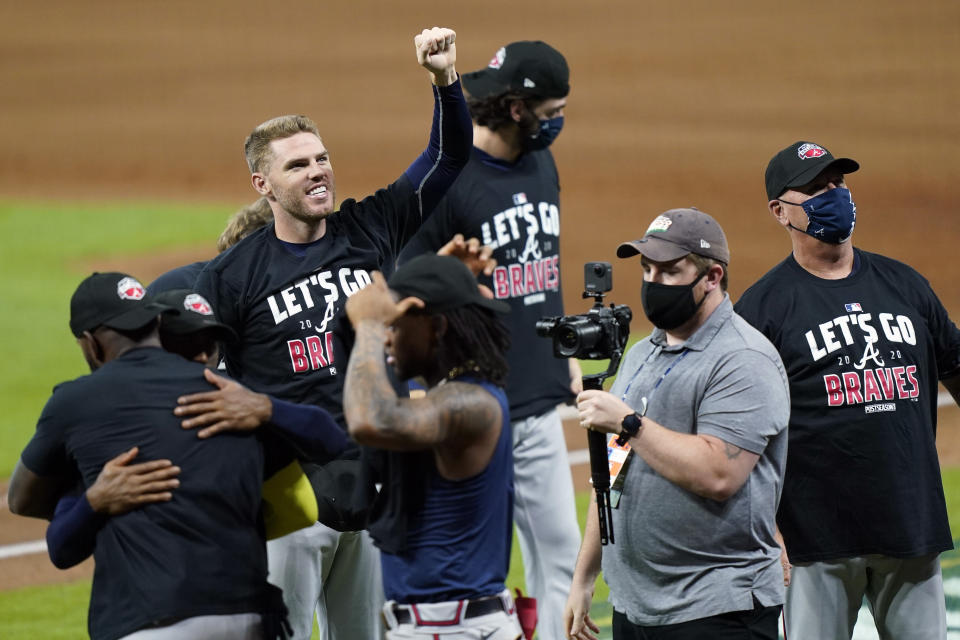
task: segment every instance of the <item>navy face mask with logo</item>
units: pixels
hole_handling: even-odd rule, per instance
[[[807,215],[809,222],[805,233],[821,241],[833,244],[841,244],[848,241],[852,235],[854,229],[856,217],[856,206],[853,201],[849,190],[845,188],[835,188],[808,200],[800,205]]]
[[[539,132],[536,135],[526,139],[524,143],[525,150],[530,151],[535,151],[545,149],[557,138],[563,127],[565,117],[561,116],[551,119],[541,120]]]

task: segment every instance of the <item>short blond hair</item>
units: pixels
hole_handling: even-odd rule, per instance
[[[316,124],[309,118],[302,115],[286,115],[271,119],[258,125],[247,138],[244,145],[244,150],[247,163],[251,173],[263,173],[271,154],[270,143],[275,140],[287,138],[302,132],[314,133],[319,139],[320,135]]]
[[[264,226],[273,220],[273,212],[267,198],[263,196],[256,201],[243,207],[231,216],[226,227],[217,240],[217,246],[218,252],[222,253],[237,243],[251,233]]]

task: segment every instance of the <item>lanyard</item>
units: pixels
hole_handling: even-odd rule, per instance
[[[647,409],[648,401],[652,399],[654,393],[659,387],[668,374],[672,371],[672,369],[684,359],[690,351],[686,348],[673,363],[672,362],[659,378],[650,392],[649,397],[643,397],[642,400],[643,405],[641,415],[644,415]],[[631,378],[623,392],[621,398],[625,402],[627,402],[627,394],[644,367],[651,359],[655,355],[662,353],[662,347],[650,353]]]
[[[634,453],[629,443],[621,447],[615,444],[616,436],[611,434],[608,438],[608,447],[607,452],[611,478],[611,504],[613,508],[617,508],[623,492],[623,487],[629,465]],[[642,405],[639,412],[642,417],[646,414],[648,402],[666,377],[679,362],[689,353],[689,349],[685,349],[663,373],[656,382],[648,397],[644,396],[641,400]],[[625,402],[630,389],[644,367],[654,356],[662,352],[662,347],[650,353],[631,378],[620,398]]]

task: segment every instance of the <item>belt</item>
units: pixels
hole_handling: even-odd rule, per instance
[[[499,595],[496,595],[468,600],[461,619],[465,619],[477,617],[507,610],[503,600]],[[414,624],[416,622],[412,614],[412,605],[405,605],[395,604],[393,607],[393,613],[398,624]]]

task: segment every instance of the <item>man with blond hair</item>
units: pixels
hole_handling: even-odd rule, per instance
[[[343,425],[342,393],[346,362],[353,341],[344,312],[345,299],[370,282],[372,271],[390,272],[401,247],[418,228],[467,162],[472,141],[470,121],[455,68],[455,32],[433,27],[415,37],[417,60],[433,75],[434,115],[429,146],[394,183],[361,200],[348,199],[336,206],[334,174],[330,156],[315,124],[306,116],[281,116],[257,126],[244,144],[253,187],[270,204],[275,220],[211,261],[197,279],[197,288],[216,308],[222,321],[236,331],[240,340],[225,347],[227,373],[253,389],[285,400],[322,406]],[[379,638],[378,612],[383,597],[377,553],[364,531],[338,531],[320,523],[269,543],[270,580],[283,587],[296,639],[310,637],[312,613],[316,611],[322,637],[369,639]]]

